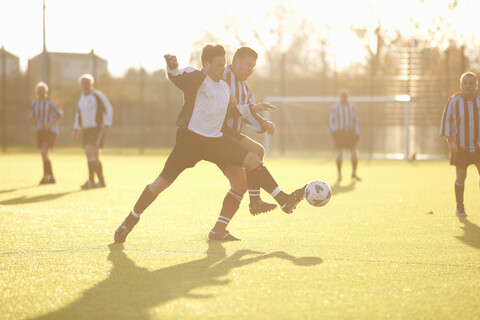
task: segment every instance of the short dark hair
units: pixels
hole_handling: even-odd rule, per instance
[[[201,56],[202,66],[207,61],[211,63],[215,57],[225,57],[226,53],[226,52],[223,46],[219,44],[213,45],[207,44],[209,45],[207,45],[203,47]]]
[[[249,56],[254,58],[255,59],[259,58],[258,57],[258,54],[252,49],[248,47],[241,47],[237,49],[233,57],[233,60],[239,59]]]

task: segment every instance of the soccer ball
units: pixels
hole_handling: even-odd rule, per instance
[[[331,197],[331,189],[329,185],[325,182],[321,180],[318,180],[311,182],[306,186],[305,193],[305,198],[310,205],[317,207],[321,207],[327,204]]]

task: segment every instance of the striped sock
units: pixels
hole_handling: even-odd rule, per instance
[[[216,223],[213,228],[214,232],[220,231],[224,231],[239,208],[242,197],[237,194],[234,191],[230,190],[227,194],[224,199],[222,208],[219,216]]]

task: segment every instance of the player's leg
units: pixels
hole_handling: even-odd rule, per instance
[[[99,128],[97,137],[95,142],[95,156],[96,160],[94,164],[94,172],[97,175],[99,182],[94,186],[99,187],[104,187],[106,186],[103,173],[103,168],[102,163],[100,158],[101,148],[103,148],[104,142],[104,137],[103,130]]]
[[[352,165],[352,179],[359,181],[361,181],[361,178],[357,175],[358,159],[358,150],[356,147],[352,147],[354,148],[350,149]]]
[[[242,165],[246,170],[248,189],[262,188],[271,194],[285,213],[292,213],[296,206],[304,197],[305,186],[301,187],[290,194],[287,194],[280,190],[277,183],[266,167],[261,162],[258,156],[252,152],[248,152],[243,161]]]
[[[252,215],[254,215],[265,212],[270,211],[276,208],[276,205],[262,201],[260,194],[260,188],[256,189],[250,189],[249,187],[248,191],[250,200],[249,209]],[[265,151],[264,147],[260,144],[252,139],[246,136],[244,136],[240,141],[240,143],[245,150],[250,151],[256,154],[259,158],[262,166],[264,162]],[[277,193],[282,192],[279,188]],[[275,189],[279,187],[277,185]]]
[[[221,211],[216,223],[215,224],[209,235],[209,239],[213,240],[230,241],[240,240],[240,239],[230,234],[226,229],[232,218],[238,210],[242,199],[247,189],[247,182],[244,168],[230,165],[226,165],[223,171],[224,174],[229,180],[231,187],[224,199]]]
[[[186,168],[193,167],[200,159],[196,146],[177,143],[170,154],[161,173],[151,184],[147,185],[138,199],[133,209],[115,232],[114,239],[116,243],[121,243],[125,242],[127,236],[138,222],[142,213],[150,206],[160,193],[167,189]],[[177,142],[179,139],[177,135]]]
[[[84,147],[85,155],[87,160],[88,170],[88,180],[82,185],[82,189],[87,189],[94,188],[95,186],[94,178],[95,170],[97,159],[97,149],[95,145],[90,143],[86,143]]]
[[[464,202],[464,185],[467,175],[467,166],[464,166],[466,167],[456,165],[456,169],[455,192],[456,202],[457,208],[456,215],[460,217],[463,217],[467,215],[465,211]]]
[[[40,184],[45,184],[49,183],[49,181],[51,173],[51,166],[49,158],[49,149],[46,143],[43,143],[43,144],[40,149],[40,154],[42,158],[43,168],[43,172],[44,172],[42,180],[41,179]]]
[[[342,165],[343,153],[343,149],[339,148],[336,148],[335,151],[335,155],[337,171],[337,182],[340,182],[342,179]]]

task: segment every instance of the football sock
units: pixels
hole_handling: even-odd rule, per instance
[[[99,180],[100,183],[104,183],[103,169],[102,164],[100,160],[97,160],[95,164],[95,171]]]
[[[138,223],[140,215],[137,215],[133,210],[126,218],[122,224],[127,227],[128,230],[132,230],[134,226]]]
[[[219,216],[216,223],[213,228],[214,232],[220,231],[224,231],[229,223],[231,219],[237,211],[243,198],[231,190],[227,194],[224,199],[222,208]]]
[[[282,206],[286,203],[288,196],[285,192],[284,192],[278,187],[277,187],[270,193],[275,200],[276,200],[278,204]]]
[[[47,165],[47,161],[44,160],[43,163],[43,176],[46,177],[48,173],[47,174],[48,170]]]
[[[341,173],[342,159],[338,159],[337,157],[336,162],[338,174],[339,177],[341,177]]]
[[[158,195],[156,195],[150,191],[149,186],[150,185],[147,185],[137,201],[134,207],[134,212],[138,215],[142,214],[147,207],[155,200]]]
[[[358,163],[358,160],[356,159],[352,159],[352,176],[356,176],[356,172]]]
[[[97,159],[95,158],[88,158],[88,168],[89,176],[88,180],[92,181],[93,183],[94,179],[95,167]]]
[[[250,189],[248,190],[250,201],[250,203],[254,203],[260,200],[260,189]]]
[[[457,206],[460,205],[463,207],[464,197],[464,184],[461,184],[461,185],[456,182],[455,183],[455,194]]]

